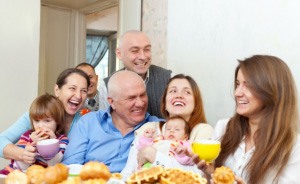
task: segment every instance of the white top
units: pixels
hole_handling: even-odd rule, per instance
[[[198,169],[196,165],[192,166],[184,165],[180,164],[174,157],[171,157],[167,154],[161,152],[161,151],[157,150],[157,152],[155,160],[152,165],[160,165],[166,168],[180,168],[188,171],[192,171],[196,173],[198,173],[202,175],[202,172]],[[139,139],[139,135],[138,137],[137,135],[131,146],[128,159],[125,167],[122,171],[121,173],[123,177],[123,180],[126,180],[130,175],[136,171],[137,171],[138,166],[137,159],[137,154],[138,152],[137,147]],[[207,139],[211,138],[212,128],[209,124],[200,123],[194,128],[191,134],[191,140],[198,139]],[[194,134],[194,139],[192,139],[192,134]],[[155,123],[147,123],[152,125]],[[142,127],[139,129],[143,129]]]
[[[280,175],[277,183],[281,184],[284,183],[295,184],[300,183],[300,174],[298,173],[300,169],[300,137],[298,136],[297,140],[294,146],[289,160],[285,168]],[[246,181],[247,174],[244,170],[245,167],[249,161],[252,156],[253,152],[255,151],[255,147],[250,150],[247,152],[245,152],[245,143],[244,139],[243,139],[234,154],[228,157],[224,165],[232,169],[234,173],[238,176],[242,178]],[[218,121],[215,127],[212,139],[216,140],[220,140],[220,139],[224,134],[229,119],[224,119]],[[276,173],[274,169],[270,170],[272,171],[269,171],[264,182],[263,183],[267,184],[271,184],[274,178]]]

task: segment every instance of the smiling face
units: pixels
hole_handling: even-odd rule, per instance
[[[236,102],[236,112],[241,115],[249,118],[249,121],[254,121],[259,118],[260,118],[260,113],[263,108],[263,104],[261,100],[254,96],[247,84],[247,81],[244,76],[242,71],[240,70],[239,70],[237,75],[236,82],[235,96]]]
[[[128,32],[122,37],[120,41],[120,45],[116,50],[116,55],[118,59],[122,61],[126,69],[134,72],[138,74],[144,79],[145,79],[147,71],[149,68],[151,64],[151,45],[149,40],[147,36],[142,32],[136,32]]]
[[[89,77],[90,81],[90,85],[88,89],[88,98],[92,98],[96,95],[97,91],[98,77],[98,75],[96,75],[95,71],[91,66],[86,65],[78,67],[78,69],[80,69],[84,71]]]
[[[185,126],[187,126],[184,120],[179,118],[173,118],[175,119],[171,119],[166,122],[166,125],[164,133],[164,138],[167,140],[174,140],[172,141],[181,140],[185,140],[189,137],[188,136],[185,131]]]
[[[170,118],[171,117],[175,116],[179,116],[183,117],[186,121],[188,121],[194,109],[195,105],[194,95],[190,84],[187,79],[175,79],[169,83],[168,87],[165,102],[166,100],[166,109],[169,113]]]
[[[66,81],[64,85],[59,88],[58,85],[55,85],[55,94],[63,104],[65,111],[68,115],[75,115],[75,114],[81,107],[84,103],[85,100],[87,96],[87,80],[79,74],[73,73],[68,76],[65,80]]]
[[[109,89],[108,100],[113,110],[111,113],[116,126],[131,128],[133,128],[144,120],[147,111],[148,99],[145,85],[143,81],[140,76],[135,73],[128,71],[124,70],[116,73],[110,78],[108,87]]]

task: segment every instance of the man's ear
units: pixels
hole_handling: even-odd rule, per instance
[[[113,99],[111,97],[107,97],[107,100],[113,110],[115,110],[115,107],[113,103]]]
[[[115,53],[118,59],[121,60],[121,52],[120,48],[116,48]]]
[[[60,90],[57,84],[55,84],[54,88],[55,96],[58,97],[59,97],[60,91]]]

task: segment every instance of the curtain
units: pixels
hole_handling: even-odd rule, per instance
[[[104,56],[108,49],[108,37],[106,36],[88,35],[87,34],[86,43],[86,62],[90,64],[95,67],[98,65]]]

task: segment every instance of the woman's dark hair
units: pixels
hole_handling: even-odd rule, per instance
[[[58,88],[60,88],[66,84],[67,83],[66,79],[72,74],[77,74],[85,78],[87,82],[87,89],[90,85],[90,81],[89,77],[86,73],[79,69],[75,68],[69,68],[67,69],[66,69],[62,72],[60,74],[57,79],[56,83],[58,86]]]

